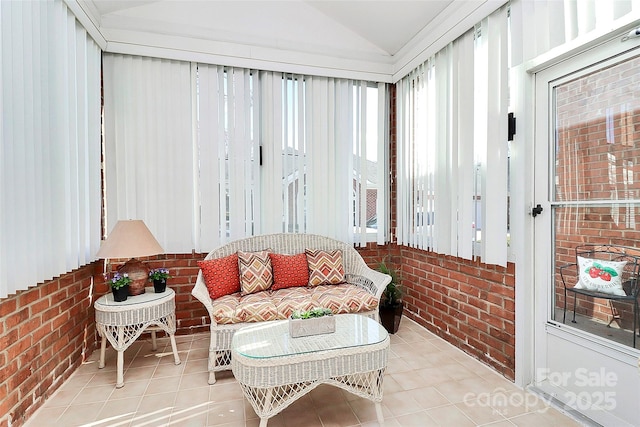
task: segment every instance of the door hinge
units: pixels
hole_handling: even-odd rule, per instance
[[[513,138],[516,133],[516,119],[513,112],[510,113],[508,113],[508,141],[513,141]]]

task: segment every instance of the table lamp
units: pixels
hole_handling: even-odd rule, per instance
[[[135,258],[138,257],[144,257],[164,253],[163,249],[142,220],[119,220],[103,242],[96,255],[99,258],[105,259],[120,258],[132,258],[123,265],[117,271],[122,274],[127,274],[132,281],[129,286],[129,295],[138,295],[144,293],[149,271],[145,264]]]

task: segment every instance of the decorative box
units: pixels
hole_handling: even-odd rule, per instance
[[[331,333],[335,332],[335,316],[325,316],[306,319],[289,319],[289,333],[292,338]]]

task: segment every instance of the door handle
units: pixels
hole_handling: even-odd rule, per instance
[[[534,207],[533,206],[531,214],[534,218],[538,215],[542,213],[543,209],[541,205],[540,204],[536,204],[538,205]]]

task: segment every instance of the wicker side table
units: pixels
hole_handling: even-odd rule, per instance
[[[105,364],[106,339],[117,352],[117,375],[116,388],[124,387],[123,365],[124,361],[124,352],[147,328],[151,329],[153,350],[157,350],[156,335],[156,330],[163,330],[169,335],[176,365],[181,363],[178,353],[174,334],[176,329],[175,308],[175,292],[168,287],[164,293],[155,293],[153,288],[146,288],[145,294],[129,297],[125,302],[115,302],[111,293],[100,297],[94,304],[96,316],[96,326],[98,333],[102,337],[100,355],[99,368],[103,368]]]
[[[232,370],[246,397],[261,420],[260,427],[266,427],[269,419],[321,384],[330,384],[375,402],[377,418],[381,425],[384,421],[381,406],[384,374],[387,364],[390,341],[386,330],[377,322],[364,316],[352,314],[336,315],[336,329],[335,333],[295,338],[289,336],[288,321],[265,322],[242,328],[234,334],[231,346],[232,355],[231,360]]]

